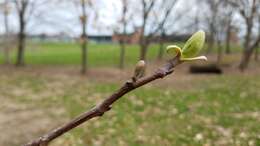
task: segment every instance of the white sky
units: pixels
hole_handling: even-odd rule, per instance
[[[79,13],[77,7],[69,0],[65,3],[53,2],[49,1],[51,2],[47,5],[37,7],[37,10],[27,26],[27,32],[33,34],[47,33],[48,34],[56,34],[60,32],[64,32],[70,34],[77,35],[80,31],[80,27],[78,17]],[[97,19],[94,15],[94,11],[93,10],[90,12],[88,28],[88,33],[93,35],[102,34],[111,34],[113,29],[109,28],[116,23],[118,15],[118,11],[120,14],[120,3],[117,3],[121,0],[95,0],[95,9],[98,9],[98,21],[94,20]],[[12,11],[9,17],[9,22],[10,28],[12,32],[17,32],[18,28],[17,15],[14,6],[10,6],[12,7]],[[4,32],[3,12],[0,9],[0,33]],[[3,1],[5,0],[0,0],[0,2]]]
[[[53,35],[51,34],[65,33],[71,36],[78,36],[80,33],[80,26],[78,18],[79,13],[79,9],[72,2],[72,0],[49,0],[47,5],[42,5],[38,6],[34,14],[27,27],[27,33],[34,34],[41,34],[43,33]],[[121,0],[94,0],[94,9],[98,10],[98,17],[95,16],[95,10],[91,10],[90,12],[88,28],[88,34],[93,35],[107,35],[112,34],[118,23],[120,17],[121,11]],[[208,14],[205,12],[205,8],[198,7],[194,4],[194,0],[180,0],[180,1],[172,13],[172,18],[167,24],[167,31],[171,33],[184,33],[188,31],[191,31],[189,27],[190,23],[194,20],[196,15],[200,15],[200,17],[204,17]],[[135,7],[135,15],[132,19],[134,20],[130,25],[128,29],[130,32],[133,26],[140,26],[141,19],[139,17],[140,4],[137,3],[138,0],[130,0],[131,7]],[[9,17],[10,24],[10,28],[13,33],[18,31],[18,21],[14,6],[10,6],[12,7],[12,11]],[[0,33],[4,33],[3,13],[0,9]],[[180,13],[184,16],[178,21],[175,20],[175,16]],[[33,0],[40,3],[45,0]],[[0,0],[0,3],[4,1],[5,0]],[[200,28],[206,27],[201,25]]]

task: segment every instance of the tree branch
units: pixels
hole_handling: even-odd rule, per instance
[[[171,5],[167,7],[164,15],[162,20],[158,25],[154,32],[153,32],[148,36],[152,37],[162,29],[163,29],[163,28],[171,13],[173,8],[174,8],[179,0],[175,0],[170,4]]]
[[[74,119],[52,131],[24,145],[22,146],[46,146],[53,140],[60,136],[76,127],[93,118],[102,116],[105,112],[109,111],[112,107],[112,104],[122,97],[124,95],[133,90],[151,82],[157,79],[163,78],[173,72],[174,67],[175,67],[183,62],[179,60],[179,56],[176,57],[168,61],[164,66],[160,68],[151,75],[140,79],[135,82],[131,82],[127,81],[122,87],[102,102],[90,110],[80,115]]]
[[[250,47],[249,50],[252,50],[257,47],[260,43],[260,36],[258,36],[258,37],[255,41]]]

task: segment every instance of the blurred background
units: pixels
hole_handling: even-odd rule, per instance
[[[206,31],[207,39],[202,54],[207,56],[208,62],[186,63],[176,68],[173,75],[140,88],[124,97],[114,104],[113,109],[101,118],[92,120],[64,135],[53,142],[50,146],[81,146],[85,145],[98,146],[159,146],[260,146],[260,63],[259,59],[260,39],[260,0],[108,0],[0,0],[0,130],[4,132],[0,136],[0,145],[7,146],[17,146],[41,135],[62,124],[94,106],[112,93],[133,75],[134,66],[140,60],[145,60],[147,64],[147,74],[151,73],[171,57],[164,53],[167,45],[178,45],[182,47],[187,39],[198,30]]]

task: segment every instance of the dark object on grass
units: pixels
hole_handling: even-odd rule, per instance
[[[197,74],[222,74],[222,71],[220,67],[215,64],[209,64],[207,65],[194,65],[190,66],[190,73]]]

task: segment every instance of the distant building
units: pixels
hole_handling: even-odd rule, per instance
[[[29,34],[28,39],[35,41],[50,42],[73,42],[78,40],[78,38],[72,37],[66,34],[62,33],[55,35],[48,35],[44,33],[37,35],[30,35]],[[90,35],[89,34],[88,39],[90,42],[101,43],[107,43],[112,42],[112,36],[110,35]]]
[[[34,35],[28,35],[27,37],[28,39],[33,41],[48,42],[72,42],[76,39],[70,36],[65,33],[61,33],[53,35],[49,35],[44,33],[40,34]]]
[[[184,42],[188,40],[191,35],[192,34],[173,34],[169,35],[163,35],[162,38],[164,42]],[[156,39],[154,40],[159,41],[160,37],[158,36],[154,38]]]
[[[93,42],[100,43],[108,43],[112,42],[112,36],[110,35],[89,35],[88,38],[88,40]]]
[[[119,42],[124,39],[126,40],[126,43],[131,44],[138,44],[140,42],[141,34],[141,29],[136,29],[136,31],[132,33],[125,35],[117,33],[114,33],[112,37],[112,41],[115,42]],[[191,35],[192,34],[180,34],[182,35],[178,34],[180,35],[163,35],[162,38],[165,43],[166,42],[182,42],[187,40]],[[156,36],[152,38],[152,42],[159,42],[159,41],[161,38],[160,36]]]
[[[124,34],[114,33],[112,37],[112,41],[114,42],[118,42],[117,43],[123,40],[127,41],[126,42],[126,43],[131,44],[138,44],[140,40],[141,36],[141,29],[137,29],[135,32],[125,35]]]

